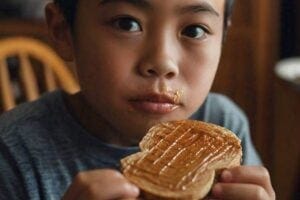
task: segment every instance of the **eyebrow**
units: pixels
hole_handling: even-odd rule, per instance
[[[152,7],[148,0],[100,0],[99,3],[99,5],[105,5],[113,3],[118,3],[122,2],[124,3],[128,3],[136,7],[144,9],[152,9]]]
[[[193,5],[183,6],[185,7],[179,7],[177,10],[178,13],[183,14],[192,12],[193,13],[199,13],[206,12],[215,16],[219,17],[220,15],[209,3],[205,2],[201,2],[201,3]]]

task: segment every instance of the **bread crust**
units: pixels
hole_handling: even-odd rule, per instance
[[[144,199],[181,200],[194,200],[203,199],[209,192],[214,182],[216,171],[226,168],[234,167],[240,165],[242,154],[240,142],[236,135],[227,129],[213,124],[192,120],[181,120],[179,121],[165,122],[156,125],[149,130],[140,143],[141,152],[129,156],[121,160],[122,170],[125,177],[130,181],[138,186],[142,191]]]

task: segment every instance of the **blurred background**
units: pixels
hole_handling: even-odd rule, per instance
[[[233,25],[230,29],[225,43],[223,55],[213,90],[225,94],[230,97],[241,106],[249,118],[253,140],[260,154],[265,165],[270,171],[273,183],[279,200],[300,200],[300,193],[300,120],[300,4],[300,0],[237,0],[233,18]],[[26,36],[40,40],[51,46],[44,20],[43,8],[49,0],[0,0],[0,40],[6,38],[14,36]]]

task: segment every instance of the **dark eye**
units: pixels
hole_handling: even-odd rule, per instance
[[[200,39],[206,36],[206,30],[202,27],[198,25],[192,25],[187,27],[182,31],[182,35],[184,35],[184,36],[196,39]]]
[[[113,23],[114,26],[119,29],[130,32],[137,32],[142,30],[139,23],[134,19],[130,17],[123,17],[121,18],[115,19]]]

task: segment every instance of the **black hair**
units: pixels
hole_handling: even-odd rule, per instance
[[[78,0],[54,0],[54,4],[55,3],[59,6],[62,11],[67,22],[70,26],[72,28],[74,27],[74,23],[76,15],[77,6],[78,4]],[[230,20],[230,16],[231,18],[234,2],[236,0],[226,0],[224,18],[224,30],[226,31],[227,28],[229,24],[228,23]]]
[[[233,12],[234,2],[236,0],[226,0],[225,8],[224,17],[224,28],[225,32],[226,30],[230,24],[231,17]]]
[[[62,12],[66,20],[70,27],[74,28],[74,25],[76,14],[78,2],[78,0],[54,0],[54,3],[58,5]]]

